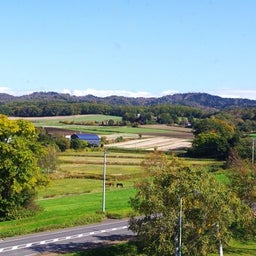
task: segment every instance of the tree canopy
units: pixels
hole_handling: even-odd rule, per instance
[[[18,218],[31,214],[36,208],[33,201],[37,188],[44,186],[48,183],[47,178],[42,175],[38,166],[38,159],[42,150],[40,143],[38,143],[35,128],[32,123],[24,120],[9,120],[5,115],[0,115],[0,163],[1,161],[0,170],[0,221]]]
[[[181,210],[181,206],[180,202],[182,198],[182,255],[206,255],[211,252],[216,252],[220,241],[225,245],[229,242],[232,232],[231,226],[236,223],[238,227],[241,222],[244,226],[249,225],[253,220],[251,209],[242,203],[237,196],[208,173],[202,170],[194,170],[184,165],[179,159],[175,158],[168,160],[166,156],[157,152],[149,155],[142,165],[149,174],[149,178],[136,184],[137,194],[131,201],[131,205],[135,212],[135,216],[142,216],[139,218],[133,216],[130,220],[130,229],[136,233],[147,255],[155,255],[159,256],[172,255],[177,252],[179,231],[179,214]]]
[[[195,138],[194,138],[192,146],[193,146],[192,151],[191,151],[194,156],[219,158],[223,159],[227,157],[230,149],[232,147],[235,145],[239,138],[234,126],[230,124],[224,120],[217,118],[213,117],[211,118],[207,118],[199,121],[195,124],[194,131]]]

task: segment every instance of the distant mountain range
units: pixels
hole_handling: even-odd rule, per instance
[[[161,97],[153,97],[149,98],[139,97],[136,98],[132,97],[117,96],[99,97],[91,95],[81,96],[73,96],[73,95],[54,92],[35,92],[29,95],[17,96],[13,96],[8,94],[0,93],[0,104],[16,101],[59,101],[72,103],[73,102],[101,103],[115,105],[123,105],[127,106],[131,105],[136,106],[149,106],[162,104],[166,104],[181,105],[202,108],[210,109],[214,109],[218,110],[230,107],[256,107],[256,100],[252,100],[239,98],[224,98],[217,96],[212,95],[205,93],[185,93],[169,95]]]

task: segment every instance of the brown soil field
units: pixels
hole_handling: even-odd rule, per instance
[[[116,143],[107,144],[106,147],[126,148],[129,149],[133,148],[134,149],[152,150],[156,149],[162,151],[175,150],[179,150],[191,147],[193,138],[192,130],[187,128],[175,126],[159,125],[145,125],[142,127],[148,128],[152,128],[162,130],[158,133],[143,132],[141,138],[137,138],[131,137],[130,140],[125,141]],[[162,133],[164,129],[166,132]],[[113,139],[114,134],[111,138]],[[120,134],[117,135],[120,136]]]
[[[178,150],[187,148],[191,147],[192,142],[189,139],[175,138],[168,136],[164,136],[160,135],[162,136],[149,136],[151,137],[146,136],[145,139],[143,135],[141,139],[135,139],[123,142],[108,144],[105,146],[107,147],[128,148],[126,149],[132,148],[137,149],[152,150],[156,149],[162,151],[174,150]]]

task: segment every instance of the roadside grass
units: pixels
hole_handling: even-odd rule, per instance
[[[64,254],[66,256],[146,256],[146,255],[142,253],[136,242],[132,241],[128,242],[125,242],[108,246],[104,245],[101,247],[94,248],[76,252]]]
[[[129,203],[129,199],[135,195],[135,189],[120,189],[106,191],[106,211],[105,216],[102,212],[102,192],[95,193],[74,195],[59,197],[46,200],[38,200],[36,204],[44,210],[34,216],[19,220],[0,222],[0,236],[1,238],[18,235],[61,228],[100,222],[106,217],[111,218],[121,218],[128,217],[131,212],[131,209]]]
[[[102,245],[102,247],[90,249],[86,249],[82,251],[80,251],[69,253],[63,254],[66,256],[147,256],[141,252],[141,250],[136,242],[137,241],[131,241],[129,242],[125,242],[113,245],[107,246]],[[232,240],[230,245],[228,248],[224,248],[224,255],[227,256],[251,256],[256,255],[256,242],[252,241],[244,243],[234,240]],[[215,254],[209,254],[209,256],[216,256],[220,255],[217,253],[213,253]]]
[[[251,256],[256,255],[256,241],[244,241],[232,240],[229,247],[223,249],[224,253],[225,256],[227,255],[230,256]],[[210,254],[210,256],[217,256],[220,254]]]

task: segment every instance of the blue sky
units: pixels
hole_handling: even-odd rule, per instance
[[[167,94],[193,92],[204,92],[225,97],[238,97],[256,99],[256,0],[250,0],[7,0],[0,0],[0,92],[15,95],[22,95],[38,91],[49,91],[62,92],[78,95],[92,94],[98,96],[121,95],[135,97],[159,97]]]

